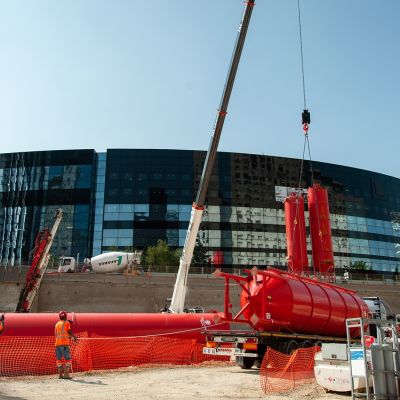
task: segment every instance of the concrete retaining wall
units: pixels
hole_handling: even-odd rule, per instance
[[[15,311],[18,301],[20,292],[22,288],[25,281],[26,272],[28,271],[29,267],[0,267],[0,312],[11,312]]]
[[[61,309],[72,310],[76,312],[158,312],[165,306],[166,300],[172,296],[175,280],[175,274],[148,277],[139,276],[135,277],[119,275],[90,275],[70,274],[59,279],[58,276],[48,277],[43,281],[36,306],[38,311],[57,311]],[[208,309],[222,309],[224,300],[224,280],[214,278],[210,276],[189,276],[188,285],[186,307],[202,306]],[[236,285],[232,289],[232,298],[239,300],[239,291]]]
[[[85,274],[79,274],[47,274],[44,278],[32,308],[33,312],[54,312],[63,309],[76,312],[158,312],[165,306],[166,300],[172,296],[175,280],[175,274],[165,274],[146,276],[107,275]],[[224,302],[224,280],[215,278],[210,275],[189,275],[186,306],[191,307],[202,306],[207,310],[215,309],[222,310]],[[14,311],[22,285],[17,278],[15,281],[0,282],[0,311]],[[233,285],[231,291],[231,299],[236,306],[239,301],[239,290],[237,285]]]

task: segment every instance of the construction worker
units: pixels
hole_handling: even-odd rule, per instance
[[[55,350],[57,362],[57,367],[59,375],[59,379],[72,379],[70,376],[71,364],[70,341],[71,336],[75,340],[77,340],[77,336],[73,333],[71,328],[70,323],[67,319],[67,311],[60,311],[59,314],[60,321],[56,323],[55,328]]]
[[[5,325],[5,318],[4,314],[0,314],[0,335],[1,335],[4,329]]]

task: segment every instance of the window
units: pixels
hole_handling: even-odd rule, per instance
[[[118,229],[104,229],[103,232],[103,238],[117,238],[118,236]]]
[[[103,246],[108,246],[108,247],[112,246],[116,246],[117,241],[116,238],[109,238],[105,239],[104,237],[103,242]]]

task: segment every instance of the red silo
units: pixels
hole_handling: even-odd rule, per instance
[[[317,280],[292,274],[279,270],[271,268],[267,270],[258,271],[248,282],[241,294],[241,306],[244,311],[243,316],[255,329],[267,332],[285,332],[342,337],[346,337],[346,318],[366,318],[369,312],[368,305],[354,291]]]
[[[296,274],[309,273],[309,268],[307,255],[306,234],[304,211],[304,201],[302,195],[296,195],[295,193],[291,193],[289,197],[286,198],[284,203],[285,215],[287,249],[288,271]]]
[[[308,189],[308,201],[309,217],[312,245],[313,265],[315,271],[323,275],[334,273],[334,259],[331,232],[329,207],[327,190],[314,183],[314,186]]]
[[[219,250],[215,250],[213,254],[213,262],[214,266],[219,267],[223,265],[224,263],[224,256],[223,251]]]

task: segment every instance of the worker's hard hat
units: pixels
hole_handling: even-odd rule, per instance
[[[62,321],[63,320],[67,318],[67,311],[60,311],[59,313],[59,317]]]

